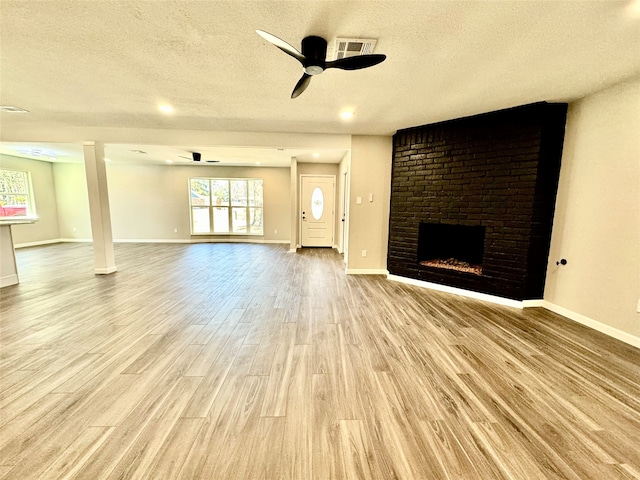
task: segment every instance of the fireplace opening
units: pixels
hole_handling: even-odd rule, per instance
[[[482,264],[484,249],[485,227],[427,223],[420,223],[418,243],[418,263],[423,266],[458,271],[482,276]]]

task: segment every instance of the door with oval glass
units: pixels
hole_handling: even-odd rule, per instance
[[[301,246],[306,247],[333,247],[334,228],[335,176],[320,176],[302,175],[301,180]]]

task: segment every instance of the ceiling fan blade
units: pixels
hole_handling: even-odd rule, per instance
[[[291,56],[295,58],[302,63],[305,61],[306,57],[295,48],[279,38],[267,32],[260,30],[255,31],[263,38],[278,48]]]
[[[345,70],[355,70],[370,67],[378,64],[382,62],[386,59],[386,55],[382,54],[371,54],[367,55],[361,55],[339,59],[334,61],[326,62],[326,68],[337,68]]]
[[[304,73],[303,75],[296,85],[292,93],[291,97],[292,99],[297,97],[309,86],[311,79],[311,75]]]

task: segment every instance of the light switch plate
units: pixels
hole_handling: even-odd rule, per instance
[[[357,204],[361,204],[362,202],[362,197],[358,196],[356,198],[356,202]]]

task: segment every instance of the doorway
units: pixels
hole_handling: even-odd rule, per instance
[[[301,225],[300,237],[302,247],[333,247],[334,241],[335,213],[335,175],[301,175],[300,211]]]

